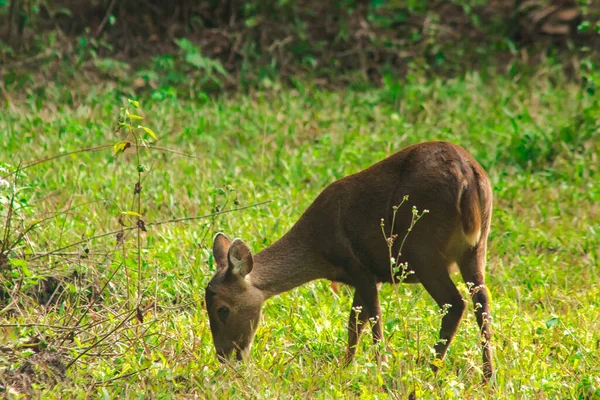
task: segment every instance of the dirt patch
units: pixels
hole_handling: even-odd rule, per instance
[[[0,370],[0,394],[3,392],[9,395],[31,395],[33,383],[43,387],[51,387],[64,380],[66,376],[66,364],[62,356],[58,353],[45,351],[33,355],[21,363],[19,367],[13,370],[10,369]]]

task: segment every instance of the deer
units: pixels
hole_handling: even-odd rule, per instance
[[[465,283],[475,289],[470,291],[481,336],[484,380],[488,381],[494,372],[492,363],[490,298],[485,283],[486,250],[492,212],[492,188],[485,170],[463,147],[447,142],[435,141],[411,145],[366,169],[333,182],[322,191],[287,233],[255,255],[239,237],[231,241],[224,233],[217,233],[213,242],[213,257],[217,270],[205,289],[205,303],[214,345],[218,359],[223,362],[231,359],[234,351],[237,360],[247,360],[261,316],[263,304],[267,299],[316,279],[325,279],[346,284],[355,289],[347,327],[348,339],[345,361],[352,362],[364,326],[371,325],[373,344],[379,344],[384,335],[378,291],[383,283],[396,283],[399,277],[390,272],[389,246],[382,234],[382,224],[393,224],[394,232],[406,232],[410,227],[412,216],[399,214],[392,219],[393,207],[406,195],[418,208],[430,210],[411,230],[404,240],[400,262],[406,264],[411,273],[404,276],[403,283],[420,283],[440,308],[444,309],[438,340],[434,346],[436,360],[429,364],[436,374],[459,326],[466,304],[450,275],[457,267]],[[394,255],[399,249],[400,240],[393,244]]]

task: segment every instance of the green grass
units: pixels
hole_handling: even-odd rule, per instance
[[[554,71],[542,71],[534,77],[517,79],[473,74],[461,79],[428,81],[414,76],[405,83],[390,82],[380,89],[327,92],[308,86],[198,101],[172,99],[161,102],[140,98],[145,123],[160,137],[157,145],[195,156],[189,157],[154,149],[140,151],[143,174],[141,213],[146,223],[188,216],[205,215],[269,200],[267,204],[208,218],[150,227],[142,236],[141,277],[138,273],[136,231],[126,235],[124,244],[116,244],[115,234],[66,249],[59,254],[33,259],[34,253],[44,253],[88,237],[119,229],[119,216],[130,226],[137,220],[121,212],[138,210],[132,199],[137,173],[135,151],[115,157],[110,149],[69,155],[25,169],[16,184],[20,189],[11,231],[14,238],[34,220],[62,212],[29,232],[10,255],[15,266],[3,271],[4,298],[0,298],[1,369],[15,371],[44,346],[67,363],[94,343],[98,344],[71,366],[55,387],[40,371],[33,375],[35,397],[123,397],[279,398],[405,398],[414,390],[419,398],[600,398],[600,273],[598,267],[600,240],[600,110],[598,100]],[[494,359],[497,371],[494,386],[483,386],[478,329],[470,305],[437,378],[429,370],[441,317],[431,297],[419,286],[384,286],[382,293],[389,365],[377,366],[368,335],[364,336],[355,362],[347,368],[342,367],[346,342],[346,323],[352,298],[349,287],[334,296],[326,282],[316,281],[267,301],[248,365],[223,366],[216,360],[203,303],[204,288],[213,272],[210,250],[213,235],[219,231],[242,238],[257,252],[283,235],[328,183],[364,168],[406,146],[426,140],[450,140],[463,146],[476,157],[491,176],[495,195],[492,231],[489,244],[487,284],[492,296]],[[120,107],[127,106],[127,91],[108,85],[70,89],[49,87],[5,108],[0,115],[0,161],[11,166],[75,150],[118,143],[124,136],[114,132]],[[50,275],[66,283],[56,302],[44,307],[35,302],[35,288]],[[144,324],[134,318],[119,325],[136,299],[138,281],[144,291]],[[51,326],[72,326],[88,307],[73,340],[61,340],[64,331]],[[6,218],[11,188],[3,185],[0,217]],[[87,306],[114,272],[118,270],[92,307]],[[456,275],[462,294],[468,289]],[[28,263],[17,261],[27,255]]]

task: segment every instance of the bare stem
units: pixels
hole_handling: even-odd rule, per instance
[[[74,154],[83,153],[94,152],[110,148],[111,149],[113,148],[113,144],[108,144],[104,145],[80,149],[40,159],[30,161],[21,166],[16,170],[6,174],[1,178],[5,179],[17,173],[17,171],[24,170],[46,162],[47,162],[66,157]],[[172,149],[153,145],[148,146],[139,146],[148,149],[152,149],[179,155],[182,156],[201,160],[202,158],[197,156]]]
[[[137,227],[137,263],[138,267],[137,284],[137,293],[138,303],[142,302],[141,301],[142,269],[141,256],[141,209],[141,195],[142,167],[140,162],[139,145],[139,137],[132,129],[132,133],[135,139],[136,149],[136,154],[138,178],[135,186],[134,195],[134,199],[137,195],[137,207],[136,211],[138,215],[136,227]]]
[[[163,225],[163,224],[180,222],[210,218],[220,215],[260,206],[270,202],[270,200],[264,201],[246,206],[228,210],[224,210],[217,212],[199,216],[184,217],[160,221],[146,224],[146,227]],[[120,229],[93,236],[64,246],[45,253],[38,254],[30,259],[31,261],[50,255],[58,253],[66,249],[97,239],[113,235],[123,231],[124,232],[133,230],[137,228],[137,226],[131,226],[129,227],[124,227]]]
[[[77,328],[83,319],[88,313],[92,307],[93,307],[100,296],[111,281],[114,276],[123,264],[121,262],[108,278],[103,286],[92,301],[80,316],[74,325],[74,329]],[[59,347],[61,347],[66,339],[65,335],[60,342]]]
[[[90,351],[98,346],[107,338],[122,327],[125,323],[129,321],[137,312],[139,305],[129,312],[126,316],[118,325],[108,332],[87,348],[82,352],[78,354],[75,358],[68,363],[65,369],[68,370],[72,366],[82,357]]]
[[[5,256],[5,251],[9,250],[9,241],[11,225],[14,208],[14,200],[16,195],[18,178],[18,174],[19,173],[15,173],[13,181],[12,191],[4,226],[4,234],[0,251],[0,259]],[[17,172],[20,170],[20,165],[16,171]],[[4,262],[0,262],[1,266]]]

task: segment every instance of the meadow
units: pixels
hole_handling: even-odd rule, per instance
[[[543,67],[531,74],[470,73],[456,78],[428,78],[412,74],[402,81],[387,79],[383,86],[328,90],[306,83],[211,97],[175,95],[159,100],[108,83],[68,87],[50,85],[4,104],[0,116],[0,213],[3,251],[0,266],[0,380],[9,397],[72,398],[409,398],[461,399],[500,398],[600,399],[600,159],[600,105],[592,80],[583,85],[566,78],[559,68]],[[430,368],[441,316],[434,302],[420,285],[384,286],[381,296],[388,362],[378,366],[368,333],[362,338],[355,362],[344,368],[347,320],[354,292],[345,286],[335,295],[326,281],[315,281],[267,301],[248,364],[221,365],[216,359],[203,300],[205,286],[213,274],[212,237],[219,231],[244,239],[255,253],[283,235],[324,187],[335,180],[358,171],[407,146],[427,140],[446,140],[462,145],[487,169],[494,188],[494,209],[488,251],[487,286],[491,294],[495,375],[490,385],[483,385],[478,329],[470,303],[441,369],[435,377]],[[454,277],[465,299],[469,291],[458,275]]]

